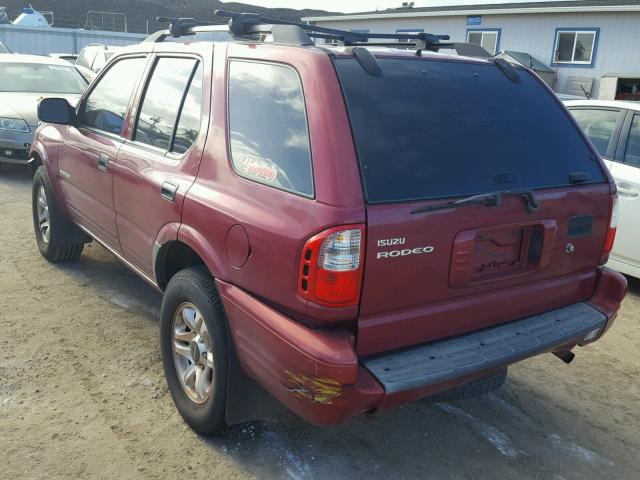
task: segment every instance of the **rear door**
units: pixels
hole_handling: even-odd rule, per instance
[[[202,155],[209,117],[210,94],[203,96],[203,80],[205,68],[210,72],[211,64],[199,57],[162,54],[155,59],[153,69],[144,89],[131,139],[126,140],[119,152],[114,182],[114,192],[118,231],[124,257],[150,276],[153,272],[152,264],[154,243],[161,228],[170,228],[176,236],[181,218],[183,200],[195,178]]]
[[[519,68],[520,82],[512,82],[494,63],[417,59],[379,59],[382,76],[369,75],[357,62],[347,58],[336,60],[355,139],[367,205],[367,247],[363,288],[358,325],[358,349],[361,354],[369,354],[461,333],[520,318],[590,298],[595,284],[595,268],[600,262],[608,218],[610,187],[598,157],[556,98],[534,76]],[[495,204],[441,208],[448,202],[498,191],[508,191]]]
[[[617,185],[620,205],[620,218],[613,250],[611,254],[611,259],[636,267],[640,267],[640,134],[640,113],[630,112],[620,140],[618,156],[619,161],[614,162],[612,172]]]

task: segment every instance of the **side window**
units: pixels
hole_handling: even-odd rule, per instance
[[[82,106],[80,112],[80,125],[120,135],[130,99],[136,84],[146,64],[147,58],[132,58],[121,60],[114,64],[99,81]]]
[[[179,154],[185,153],[195,141],[200,131],[201,119],[203,68],[201,63],[197,69],[194,75],[186,95],[180,115],[173,142],[172,151]]]
[[[585,132],[602,156],[606,155],[610,140],[616,125],[620,111],[615,110],[593,109],[571,109],[572,114],[580,126]]]
[[[300,78],[294,69],[282,65],[244,61],[231,61],[229,76],[229,123],[232,160],[235,169],[242,176],[257,182],[306,196],[313,196],[313,180],[309,139],[304,98]]]
[[[166,151],[170,149],[175,125],[185,93],[197,61],[189,58],[160,58],[156,63],[150,80],[146,88],[133,138],[133,140],[159,148]]]
[[[635,167],[640,167],[640,115],[636,114],[633,119],[628,139],[625,153],[624,162]]]

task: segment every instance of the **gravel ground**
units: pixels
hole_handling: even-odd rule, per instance
[[[0,479],[94,478],[178,478],[185,474],[193,478],[242,479],[419,479],[498,479],[639,479],[640,423],[640,361],[637,354],[640,337],[640,282],[633,280],[616,325],[602,341],[577,351],[577,357],[569,367],[550,354],[512,366],[506,385],[498,392],[482,399],[452,403],[417,402],[373,419],[361,417],[334,429],[313,427],[291,414],[275,419],[234,427],[227,437],[209,439],[198,436],[185,426],[173,405],[164,380],[158,348],[158,315],[161,297],[98,245],[90,244],[78,263],[61,267],[48,264],[37,252],[30,217],[30,179],[23,169],[4,166],[0,180],[0,300]]]

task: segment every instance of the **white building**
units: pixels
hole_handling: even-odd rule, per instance
[[[308,22],[321,26],[363,32],[391,33],[400,32],[425,32],[450,35],[452,41],[477,43],[493,54],[503,51],[525,52],[555,70],[556,76],[553,86],[556,91],[564,93],[576,93],[576,86],[580,83],[588,87],[592,79],[591,97],[640,99],[640,1],[624,0],[612,1],[574,0],[569,1],[526,2],[456,6],[442,6],[419,8],[407,7],[370,12],[304,18]]]

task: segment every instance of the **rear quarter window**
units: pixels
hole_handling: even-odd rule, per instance
[[[229,112],[229,126],[232,163],[237,173],[243,177],[272,187],[309,197],[314,195],[311,155],[304,97],[300,78],[294,69],[284,65],[249,61],[231,60],[229,64],[228,108]]]

